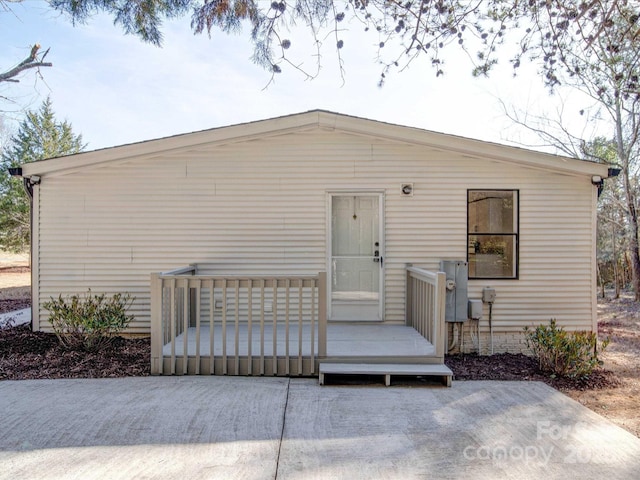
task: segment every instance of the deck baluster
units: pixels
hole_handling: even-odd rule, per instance
[[[171,271],[151,275],[152,295],[152,374],[165,374],[280,375],[310,375],[317,371],[319,361],[326,356],[326,276],[323,271],[317,277],[253,277],[213,276],[196,274],[196,266],[192,265]]]

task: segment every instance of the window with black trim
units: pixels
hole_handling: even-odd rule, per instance
[[[518,277],[519,190],[468,190],[468,226],[467,224],[469,278],[484,279],[514,279]]]

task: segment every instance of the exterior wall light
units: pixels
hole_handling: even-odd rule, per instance
[[[403,196],[413,196],[413,184],[411,183],[401,184],[401,192]]]

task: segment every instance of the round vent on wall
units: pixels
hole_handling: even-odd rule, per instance
[[[413,196],[413,183],[405,183],[401,185],[401,192],[403,196]]]

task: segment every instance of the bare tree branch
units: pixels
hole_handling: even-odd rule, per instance
[[[50,49],[48,49],[38,56],[38,53],[41,47],[40,44],[34,44],[31,49],[29,56],[22,61],[16,66],[6,72],[0,74],[0,82],[11,82],[16,83],[20,81],[14,77],[26,70],[43,67],[50,67],[54,64],[50,62],[44,62],[44,60]]]
[[[565,107],[563,98],[559,97],[557,106],[554,117],[546,113],[539,115],[534,114],[526,109],[518,109],[512,106],[510,108],[502,99],[498,98],[497,100],[501,107],[505,116],[515,124],[524,128],[531,132],[540,139],[542,143],[518,143],[528,148],[535,148],[535,149],[552,147],[563,155],[576,158],[582,158],[584,155],[584,145],[585,141],[583,137],[574,135],[567,127],[567,123],[564,118]],[[581,132],[585,137],[585,131]]]

